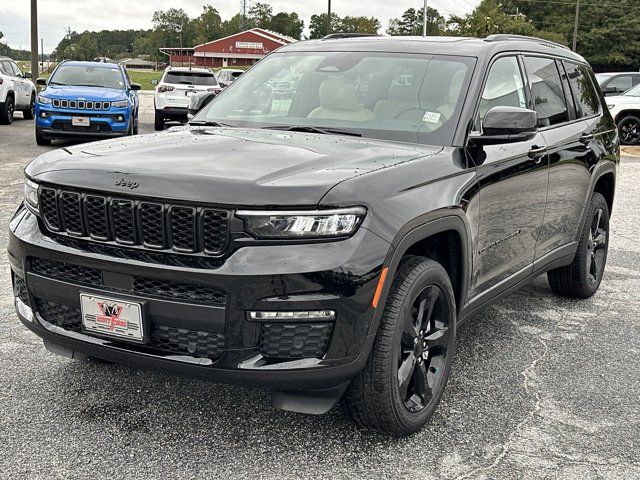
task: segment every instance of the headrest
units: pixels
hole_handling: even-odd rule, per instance
[[[333,78],[322,81],[319,90],[319,97],[321,106],[327,109],[334,110],[346,110],[355,111],[361,108],[355,93],[352,87],[346,84],[341,79]]]

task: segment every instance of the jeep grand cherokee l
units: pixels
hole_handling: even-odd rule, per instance
[[[583,58],[560,46],[536,39],[495,36],[484,39],[440,38],[336,38],[291,44],[266,57],[198,113],[188,125],[153,135],[65,148],[44,154],[26,167],[25,199],[11,223],[9,249],[18,318],[54,352],[74,358],[91,357],[270,389],[277,408],[321,414],[342,398],[358,425],[401,436],[420,429],[434,412],[450,374],[458,324],[539,274],[546,273],[554,293],[586,299],[598,290],[606,263],[610,216],[619,161],[619,138],[590,68]],[[290,95],[274,97],[269,86],[283,78],[291,79]]]

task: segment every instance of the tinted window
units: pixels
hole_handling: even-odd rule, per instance
[[[633,81],[631,76],[619,76],[614,78],[605,85],[608,87],[615,87],[618,92],[625,92],[633,86]]]
[[[4,61],[0,62],[0,68],[6,75],[10,75],[13,76],[13,72],[8,61]]]
[[[538,122],[541,127],[559,124],[569,120],[568,112],[561,80],[555,60],[547,58],[537,57],[525,57],[524,61],[531,88],[532,97],[534,101],[534,108],[538,115]]]
[[[119,89],[124,89],[125,87],[123,75],[118,67],[67,65],[62,64],[58,67],[51,78],[49,83],[53,85],[87,86],[92,87],[101,87]]]
[[[527,105],[523,79],[516,57],[502,57],[495,61],[491,67],[480,102],[479,111],[480,120],[482,120],[488,111],[492,108],[498,106],[508,106],[526,108]]]
[[[582,66],[566,62],[565,65],[572,92],[576,103],[578,117],[589,117],[599,113],[600,109],[599,97],[593,85],[586,68]]]
[[[167,72],[163,82],[174,84],[199,85],[216,86],[217,82],[213,74],[200,72]]]

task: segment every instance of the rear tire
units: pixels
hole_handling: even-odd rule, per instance
[[[608,253],[610,216],[608,204],[603,196],[595,191],[589,205],[586,220],[582,230],[577,251],[573,262],[569,265],[548,272],[548,281],[553,292],[561,296],[586,299],[594,295],[599,288],[604,272]]]
[[[14,100],[12,96],[8,95],[5,100],[4,107],[0,111],[0,124],[10,125],[13,121],[13,117],[15,106]]]
[[[409,435],[420,430],[432,416],[441,398],[450,373],[455,348],[456,320],[455,298],[450,280],[444,268],[434,260],[410,255],[403,260],[394,279],[370,356],[363,371],[351,382],[344,401],[349,414],[360,427],[375,430],[395,436]]]
[[[26,109],[22,111],[24,119],[29,120],[31,120],[35,118],[35,102],[36,98],[35,95],[32,95],[30,102],[29,108]]]
[[[620,136],[621,143],[625,145],[636,145],[640,143],[640,118],[633,115],[625,115],[617,124]]]
[[[52,142],[52,140],[47,138],[44,138],[41,133],[39,128],[36,126],[35,130],[36,144],[40,146],[50,146]]]
[[[164,130],[165,125],[164,118],[160,115],[159,115],[157,110],[156,109],[155,116],[154,127],[155,131],[160,131]]]

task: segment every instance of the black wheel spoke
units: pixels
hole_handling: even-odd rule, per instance
[[[425,337],[426,347],[430,355],[440,351],[446,348],[449,342],[448,328],[441,329],[436,329],[431,332]]]
[[[414,370],[414,386],[415,394],[421,401],[423,407],[427,404],[433,395],[432,388],[429,382],[427,367],[425,362],[421,362]]]
[[[405,359],[402,363],[398,371],[398,379],[401,397],[404,401],[407,397],[408,393],[408,388],[413,375],[416,364],[416,359],[412,352]]]
[[[440,294],[440,290],[436,287],[432,287],[429,293],[428,298],[428,306],[427,315],[423,322],[424,328],[426,331],[430,331],[433,327],[433,316],[434,308],[438,299]]]

